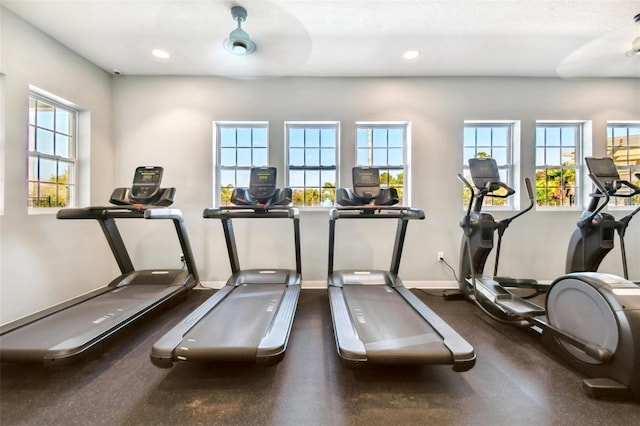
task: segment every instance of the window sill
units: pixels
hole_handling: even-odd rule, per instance
[[[630,212],[640,207],[640,205],[636,204],[636,205],[615,206],[609,205],[607,208],[608,212],[609,211]]]
[[[582,212],[584,208],[580,207],[560,207],[540,206],[536,206],[536,211],[543,212]]]
[[[53,215],[58,214],[56,213],[62,209],[63,208],[28,208],[28,215]]]
[[[328,211],[336,206],[325,207],[321,206],[317,206],[309,207],[300,206],[298,207],[297,207],[301,213],[304,212],[328,212]]]

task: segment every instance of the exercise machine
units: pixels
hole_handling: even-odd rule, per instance
[[[235,188],[231,196],[232,206],[204,209],[203,218],[220,219],[223,227],[232,273],[225,286],[214,294],[154,344],[150,356],[153,363],[160,368],[169,368],[176,362],[190,361],[275,363],[284,356],[300,292],[301,274],[301,265],[298,209],[290,206],[292,194],[291,188],[276,188],[276,167],[251,168],[249,188]],[[256,269],[242,270],[240,266],[232,223],[232,219],[289,219],[293,221],[296,264],[296,269]]]
[[[590,271],[596,272],[605,256],[614,248],[614,233],[618,233],[624,278],[629,280],[625,243],[625,236],[626,230],[632,218],[640,211],[640,207],[638,207],[622,218],[616,219],[612,214],[601,211],[608,205],[611,197],[629,198],[640,194],[640,187],[620,178],[613,159],[606,157],[586,157],[585,162],[589,171],[589,176],[597,190],[590,195],[591,201],[577,224],[577,228],[571,236],[567,254],[566,272]]]
[[[425,219],[424,211],[413,208],[396,206],[398,198],[395,188],[380,189],[379,169],[369,167],[355,167],[353,171],[353,189],[339,188],[335,198],[339,206],[330,210],[328,278],[328,291],[338,354],[346,361],[385,364],[450,364],[456,372],[466,371],[474,366],[476,357],[473,349],[462,337],[404,286],[398,274],[408,221]],[[390,270],[333,270],[336,221],[346,219],[396,219],[397,225]]]
[[[530,211],[535,206],[535,197],[529,180],[525,179],[529,202],[526,208],[509,217],[496,222],[492,215],[482,212],[482,205],[486,197],[491,197],[505,199],[515,194],[515,190],[511,188],[503,182],[495,181],[496,165],[491,161],[477,161],[472,158],[473,178],[485,191],[483,196],[476,197],[473,206],[474,224],[480,231],[473,234],[473,238],[462,240],[460,263],[460,270],[464,276],[469,276],[471,269],[477,273],[483,273],[487,259],[493,249],[493,232],[498,236],[497,240],[492,279],[500,285],[509,288],[529,289],[534,290],[522,298],[527,299],[532,298],[547,291],[549,285],[530,278],[503,276],[498,276],[499,263],[503,237],[510,224],[516,219]],[[464,295],[468,296],[473,287],[461,283],[460,289]],[[468,213],[464,220],[468,220],[472,217]],[[470,203],[474,202],[473,195],[470,199]],[[491,244],[486,244],[490,236]],[[524,309],[529,309],[532,307],[527,305]],[[491,184],[491,189],[485,186]],[[466,255],[470,252],[471,256]]]
[[[494,233],[498,225],[491,214],[482,211],[484,197],[498,196],[494,192],[504,187],[509,195],[516,192],[501,181],[497,165],[494,159],[469,159],[469,166],[474,186],[462,175],[457,176],[470,192],[471,196],[465,216],[460,223],[464,233],[461,248],[461,267],[459,279],[460,290],[483,311],[497,321],[523,327],[528,327],[540,333],[542,342],[573,367],[587,376],[583,381],[583,390],[591,397],[616,399],[631,398],[640,398],[640,287],[626,280],[613,275],[590,272],[577,272],[564,275],[553,281],[546,292],[545,308],[510,291],[494,279],[481,275],[487,255],[493,248]],[[531,182],[526,178],[527,189],[531,193]]]
[[[190,289],[197,285],[198,276],[181,210],[169,208],[175,197],[175,188],[160,188],[163,171],[162,167],[140,167],[136,169],[131,188],[118,188],[113,191],[110,201],[113,206],[103,207],[67,208],[57,212],[57,218],[63,220],[88,219],[95,220],[99,223],[119,267],[121,274],[104,287],[4,325],[0,328],[0,361],[39,362],[47,366],[56,366],[70,364],[91,353],[99,352],[107,341],[157,308],[176,302]],[[186,268],[141,270],[135,269],[116,223],[121,219],[171,220],[175,226]]]

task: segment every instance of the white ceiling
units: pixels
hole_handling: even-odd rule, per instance
[[[640,56],[625,57],[633,40],[640,35],[640,26],[633,19],[640,11],[640,0],[248,0],[0,0],[1,4],[106,71],[117,69],[127,75],[214,75],[242,78],[270,76],[489,76],[640,77]],[[249,16],[242,26],[258,46],[251,56],[235,56],[223,49],[223,41],[236,26],[230,12],[232,5],[245,6]],[[150,53],[155,47],[167,50],[173,55],[167,62],[154,59]],[[407,61],[400,56],[406,49],[418,49],[422,54],[417,60]]]

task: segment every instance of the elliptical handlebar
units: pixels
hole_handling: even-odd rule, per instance
[[[511,195],[515,194],[515,190],[502,182],[488,182],[485,188],[480,189],[478,196],[486,195],[501,198],[506,198]],[[501,222],[509,223],[515,219],[531,210],[535,204],[535,197],[530,179],[525,177],[525,184],[530,202],[526,209],[520,211],[513,216],[502,220]],[[467,217],[470,217],[471,212],[473,205],[473,200],[476,196],[472,185],[462,174],[458,174],[458,179],[470,190],[471,195],[467,210]],[[507,194],[503,195],[487,193],[493,185],[498,185],[498,187],[503,188],[507,190]]]
[[[596,198],[600,198],[604,197],[604,202],[598,202],[597,206],[590,215],[586,217],[581,219],[577,222],[577,226],[579,229],[583,229],[587,227],[592,221],[604,208],[608,204],[610,200],[610,193],[596,176],[590,173],[588,176],[596,187],[599,193],[591,194]]]
[[[473,200],[475,197],[475,192],[472,185],[470,183],[462,174],[458,174],[457,176],[460,181],[470,190],[471,194],[471,195],[467,210],[467,217],[470,217],[471,212],[473,204]]]
[[[513,216],[509,218],[504,219],[500,222],[506,222],[507,224],[514,220],[520,216],[530,211],[534,207],[535,203],[535,196],[532,189],[531,180],[527,177],[525,180],[525,185],[527,190],[529,201],[529,205],[524,209],[520,211]]]

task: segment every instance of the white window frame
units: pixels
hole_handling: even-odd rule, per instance
[[[585,149],[585,121],[537,121],[535,133],[535,164],[536,178],[539,171],[556,170],[573,170],[575,173],[574,203],[571,205],[561,205],[555,206],[546,204],[542,206],[538,204],[539,200],[536,200],[536,210],[581,210],[583,206],[584,180],[584,173],[583,160]],[[544,145],[539,145],[538,136],[538,130],[542,128],[551,129],[573,128],[575,132],[574,144],[575,142],[574,165],[569,165],[548,163],[547,158],[548,148],[556,148],[560,150],[560,157],[562,160],[562,146],[572,146],[570,145],[564,145],[562,139],[559,146],[548,145],[545,140]],[[543,150],[545,157],[545,161],[538,165],[538,158],[539,150]],[[533,181],[534,191],[537,185]],[[562,131],[560,131],[560,138],[562,138]]]
[[[519,122],[512,120],[465,120],[462,144],[463,156],[463,175],[468,178],[470,177],[469,167],[467,158],[472,158],[467,155],[467,150],[473,149],[476,157],[479,152],[489,149],[488,155],[493,158],[493,149],[504,148],[494,144],[493,133],[494,129],[506,129],[508,139],[506,142],[505,153],[506,161],[502,163],[496,160],[501,177],[506,185],[517,190],[519,186],[516,179],[517,173],[514,163],[515,154],[517,149]],[[485,198],[484,203],[485,208],[489,210],[512,210],[517,208],[519,204],[517,199],[516,201],[513,196],[505,199],[493,198],[494,197]],[[490,129],[491,133],[489,145],[479,145],[477,133],[478,129]],[[466,145],[465,136],[467,129],[475,129],[474,145]],[[504,205],[494,205],[499,200],[503,200]],[[463,202],[463,208],[467,209],[467,204]],[[463,187],[463,195],[468,190]]]
[[[62,110],[70,114],[72,120],[68,134],[58,131],[54,112],[53,129],[41,127],[37,121],[37,114],[34,114],[34,122],[31,121],[31,113],[29,113],[27,123],[28,128],[27,155],[28,184],[27,203],[29,214],[54,213],[64,207],[78,207],[78,189],[79,185],[78,174],[78,161],[79,143],[78,138],[79,130],[80,112],[79,108],[68,101],[44,91],[30,87],[29,96],[29,110],[31,106],[31,101],[42,102],[54,107],[54,111]],[[31,180],[31,159],[36,159],[39,165],[41,160],[48,160],[70,164],[70,176],[67,185],[68,204],[64,206],[35,207],[31,205],[31,196],[29,188],[33,182],[39,186],[43,182],[38,170],[36,178]],[[53,132],[53,154],[42,152],[37,149],[37,129]],[[69,138],[69,156],[59,155],[55,152],[56,146],[55,139],[58,135]],[[60,175],[60,171],[56,165],[56,180]],[[31,149],[30,144],[32,136],[34,140],[34,149]]]
[[[407,121],[356,121],[355,166],[370,166],[380,168],[381,176],[389,170],[402,170],[403,178],[402,185],[396,185],[395,187],[400,189],[400,204],[405,205],[411,205],[410,167],[411,159],[411,122]],[[400,130],[403,132],[402,139],[402,164],[394,164],[389,162],[389,150],[397,149],[397,147],[389,147],[389,141],[388,134],[385,148],[387,160],[383,165],[374,160],[374,151],[382,148],[373,146],[373,133],[377,130]],[[359,132],[363,130],[369,131],[367,138],[367,148],[359,147]],[[360,161],[359,151],[366,150],[367,154],[367,161]],[[389,182],[385,183],[381,182],[381,187],[385,188],[389,186]]]
[[[635,149],[634,158],[630,159],[631,148],[631,139],[640,139],[640,135],[629,135],[629,128],[640,128],[640,121],[608,121],[607,125],[606,150],[608,156],[613,158],[622,180],[631,177],[630,182],[637,186],[640,185],[640,180],[635,179],[635,173],[640,173],[640,145]],[[630,210],[640,205],[640,196],[635,196],[630,198],[616,197],[614,201],[609,204],[609,208],[624,210]],[[622,157],[615,155],[615,147],[612,146],[613,138],[613,128],[622,129],[626,129],[626,132],[624,144],[627,154]],[[636,164],[630,164],[635,159]],[[636,160],[635,156],[639,156]]]
[[[335,202],[335,188],[339,187],[340,165],[339,159],[340,143],[340,121],[286,121],[284,124],[285,146],[285,156],[286,170],[285,185],[292,188],[294,192],[294,205],[301,208],[308,209],[326,209],[334,206]],[[292,147],[290,141],[290,130],[306,130],[333,130],[335,133],[335,146],[331,147],[322,147],[322,140],[319,141],[318,147],[312,146],[307,147],[306,142],[306,137],[302,147]],[[303,165],[295,165],[291,164],[291,149],[301,149],[305,151],[305,160]],[[335,186],[332,191],[323,186],[322,171],[333,171],[335,178]],[[291,171],[303,171],[305,175],[304,187],[292,186]],[[318,194],[319,200],[318,205],[306,205],[306,199],[305,194],[307,190],[314,190],[318,188]],[[333,165],[322,165],[322,148],[327,149],[334,149],[334,157]],[[306,165],[306,149],[314,150],[318,148],[318,165]],[[319,175],[319,185],[307,184],[306,177],[307,171],[318,171]],[[297,197],[295,193],[302,188],[303,193],[303,205],[296,202]]]
[[[252,167],[269,166],[269,121],[219,121],[214,122],[213,159],[214,168],[213,185],[213,206],[218,207],[223,204],[221,199],[222,191],[221,185],[223,171],[234,171],[234,187],[249,185],[249,172]],[[225,165],[221,164],[222,158],[222,149],[227,147],[222,147],[221,134],[222,129],[252,129],[263,129],[266,133],[266,146],[254,146],[253,133],[251,136],[251,141],[248,147],[244,146],[240,147],[236,144],[236,162],[238,148],[249,148],[251,159],[250,164],[234,165]],[[256,157],[254,149],[266,149],[266,154],[265,161],[260,161]],[[240,178],[242,182],[238,182],[238,171],[241,171],[246,179]]]

